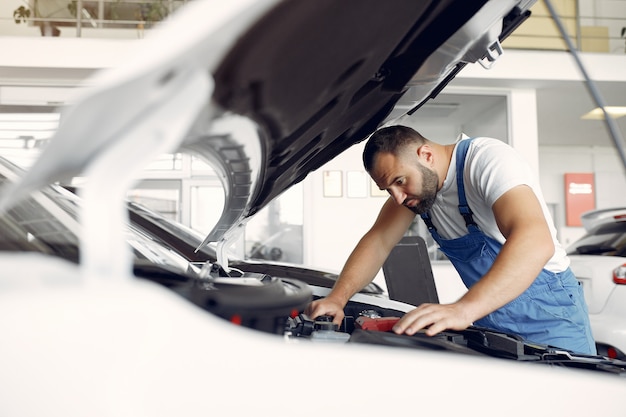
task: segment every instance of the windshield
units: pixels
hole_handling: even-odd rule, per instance
[[[58,186],[48,186],[20,202],[4,213],[0,214],[0,251],[27,252],[36,252],[48,255],[57,256],[75,263],[79,263],[80,251],[80,226],[77,219],[80,200],[76,195]],[[162,246],[134,228],[129,227],[126,232],[127,243],[131,246],[136,260],[144,260],[156,265],[168,266],[185,275],[189,269],[189,263],[178,254]],[[9,171],[3,171],[4,175],[0,172],[0,186],[12,181],[7,176],[14,177]]]
[[[53,205],[40,193],[36,193],[31,197],[24,200],[6,212],[0,215],[0,251],[31,251],[58,256],[76,262],[78,261],[78,238],[76,232],[78,228],[77,222],[67,214]],[[6,183],[7,179],[3,177],[0,182]]]

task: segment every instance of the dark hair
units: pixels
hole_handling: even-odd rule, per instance
[[[397,156],[403,148],[409,144],[416,143],[420,146],[425,142],[425,138],[418,132],[410,127],[398,125],[393,126],[385,127],[378,130],[371,135],[363,151],[363,163],[367,172],[371,172],[373,168],[375,156],[379,153],[389,153]]]

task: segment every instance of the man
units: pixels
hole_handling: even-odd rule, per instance
[[[431,336],[447,329],[462,330],[473,324],[520,335],[530,342],[546,344],[581,353],[596,354],[595,345],[590,328],[588,314],[581,287],[569,268],[569,260],[559,242],[536,177],[530,168],[511,147],[499,140],[488,138],[464,139],[455,144],[443,145],[430,141],[411,128],[403,126],[394,126],[377,130],[369,140],[362,154],[365,168],[380,189],[390,194],[371,229],[361,239],[349,257],[331,293],[325,298],[312,302],[306,311],[310,316],[331,315],[338,324],[344,316],[343,309],[350,297],[372,281],[392,249],[399,241],[417,214],[421,215],[435,240],[454,265],[468,289],[463,297],[451,304],[423,304],[403,316],[394,327],[394,333],[411,335],[422,329]]]

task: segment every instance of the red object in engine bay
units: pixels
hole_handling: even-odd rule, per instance
[[[356,327],[362,329],[367,330],[382,331],[384,332],[391,331],[392,327],[401,319],[398,317],[381,317],[373,318],[361,316],[356,319]]]

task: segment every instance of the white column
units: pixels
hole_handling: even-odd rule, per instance
[[[525,157],[531,166],[539,174],[538,139],[537,112],[536,93],[535,89],[511,89],[508,102],[509,128],[509,141],[512,146]]]

